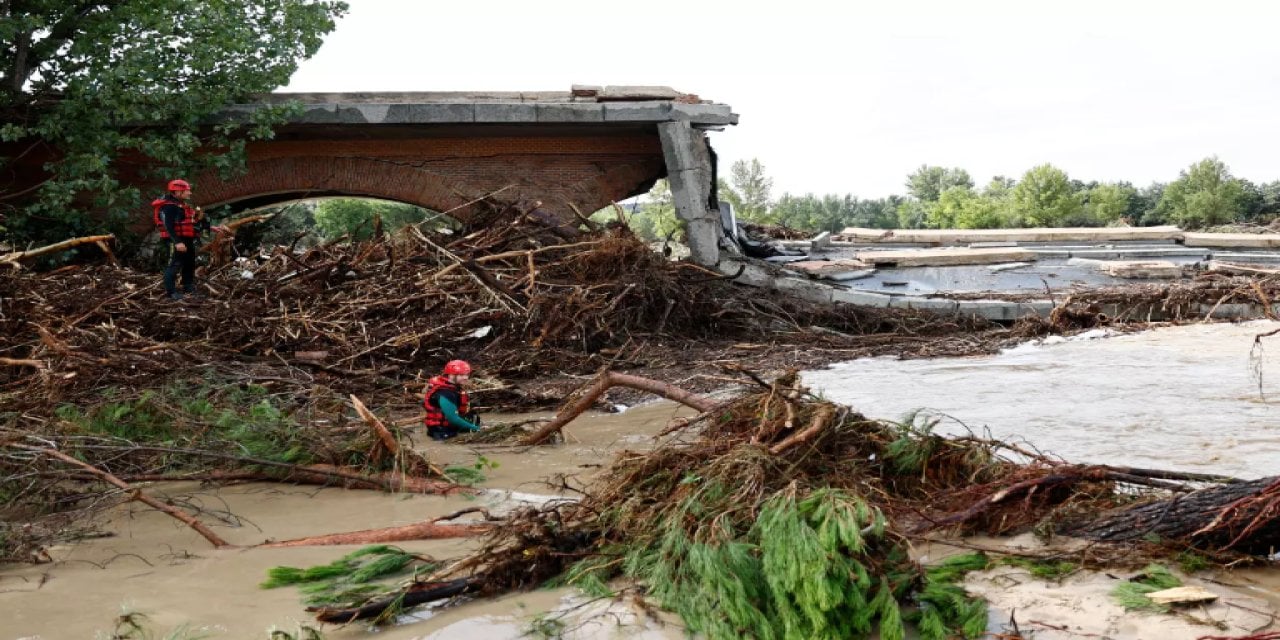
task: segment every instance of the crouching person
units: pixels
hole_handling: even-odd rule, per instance
[[[433,377],[429,382],[429,386],[424,397],[424,407],[426,414],[424,421],[429,436],[433,439],[440,441],[448,440],[462,432],[475,432],[480,430],[479,420],[471,414],[468,395],[465,390],[471,371],[470,365],[466,361],[454,360],[446,364],[441,375]]]

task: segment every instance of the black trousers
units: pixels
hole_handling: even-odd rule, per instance
[[[166,292],[171,295],[176,294],[176,280],[180,271],[183,291],[189,293],[195,291],[196,243],[192,240],[180,240],[186,247],[187,251],[177,251],[176,246],[171,249],[172,253],[171,260],[164,273],[163,281]]]

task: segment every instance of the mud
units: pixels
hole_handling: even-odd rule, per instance
[[[356,547],[212,550],[200,536],[164,515],[133,503],[109,511],[95,526],[114,535],[51,548],[54,564],[0,567],[0,610],[7,611],[0,639],[85,640],[110,631],[115,617],[125,610],[147,614],[154,630],[167,632],[183,625],[216,638],[264,638],[271,627],[292,631],[309,620],[294,588],[258,589],[272,565],[307,566],[326,563]],[[266,484],[211,488],[192,483],[170,483],[151,487],[151,492],[202,507],[207,522],[220,516],[214,529],[232,544],[248,546],[271,540],[412,523],[475,505],[499,511],[514,502],[563,495],[556,473],[590,475],[619,450],[643,448],[671,417],[689,413],[685,409],[664,403],[631,409],[619,414],[588,415],[571,426],[568,444],[531,450],[485,450],[436,444],[416,433],[434,462],[471,466],[480,454],[498,466],[486,466],[484,488],[491,489],[478,498],[380,494],[376,492]],[[570,590],[533,592],[434,612],[415,611],[417,621],[377,631],[376,637],[391,640],[426,637],[444,638],[519,637],[538,614],[576,605]],[[442,559],[458,556],[471,548],[471,540],[403,542],[404,549]],[[359,625],[325,631],[327,638],[338,640],[372,637],[372,630]],[[570,627],[585,623],[590,616],[577,611],[565,624]],[[589,625],[582,628],[601,638],[601,629]]]

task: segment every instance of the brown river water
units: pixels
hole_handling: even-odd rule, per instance
[[[1022,438],[1068,459],[1254,476],[1280,473],[1280,421],[1271,401],[1280,402],[1280,339],[1263,353],[1263,396],[1248,358],[1254,335],[1280,326],[1280,322],[1174,327],[1135,334],[1021,346],[999,355],[975,358],[902,361],[887,359],[861,360],[806,374],[806,380],[833,400],[849,403],[870,416],[894,419],[916,408],[934,409],[1001,438]],[[258,589],[272,565],[308,566],[330,562],[353,547],[215,550],[183,525],[134,503],[111,510],[97,526],[115,535],[54,548],[55,564],[0,567],[0,640],[106,639],[116,616],[125,610],[146,613],[158,638],[183,625],[217,639],[266,638],[271,627],[292,631],[309,620],[294,588]],[[688,413],[667,403],[654,403],[616,414],[585,416],[569,426],[569,443],[527,451],[479,451],[500,466],[485,471],[487,494],[478,498],[386,495],[372,492],[256,484],[217,488],[175,483],[151,487],[154,493],[183,497],[227,518],[214,529],[231,543],[248,546],[265,541],[412,523],[474,505],[498,508],[557,494],[545,481],[562,472],[588,478],[621,449],[643,449],[671,417]],[[1086,573],[1055,586],[1006,572],[972,577],[968,586],[993,602],[993,630],[1016,608],[1019,621],[1037,620],[1073,631],[1034,626],[1038,640],[1094,636],[1172,640],[1224,632],[1169,616],[1134,617],[1109,604],[1105,594],[1115,580]],[[414,619],[375,631],[360,625],[323,630],[331,640],[436,638],[480,639],[519,638],[537,614],[582,604],[571,590],[545,590],[416,613]],[[1223,592],[1223,602],[1202,612],[1237,633],[1262,626],[1280,602],[1280,572],[1268,569],[1229,573],[1207,587]],[[576,615],[594,622],[565,637],[681,638],[685,634],[673,620],[664,627],[645,622],[623,602],[609,606],[609,615],[591,617],[607,605],[595,604]],[[412,551],[445,559],[466,553],[473,541],[424,541],[399,544]],[[478,453],[464,447],[423,445],[434,462],[472,464]],[[937,547],[919,550],[924,559],[952,552]],[[1034,540],[992,543],[1033,548]]]

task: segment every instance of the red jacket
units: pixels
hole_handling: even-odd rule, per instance
[[[429,387],[424,396],[423,406],[426,412],[424,423],[427,427],[438,427],[451,428],[437,402],[433,404],[433,400],[440,392],[445,392],[455,396],[459,416],[466,416],[469,412],[469,398],[467,393],[443,376],[435,376],[429,382]]]
[[[174,231],[178,238],[192,239],[197,237],[195,209],[186,202],[168,197],[163,197],[155,200],[151,203],[153,208],[153,220],[162,239],[170,239],[160,210],[167,205],[173,205],[181,207],[184,213],[182,219],[174,224]]]

